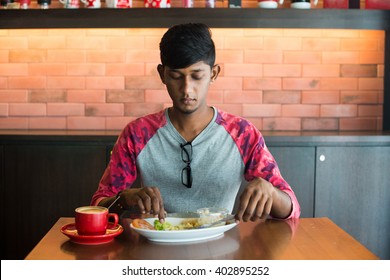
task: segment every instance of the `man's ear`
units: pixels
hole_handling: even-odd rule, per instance
[[[213,66],[212,69],[211,78],[210,83],[213,83],[217,78],[220,72],[220,70],[221,70],[219,65],[217,64]]]
[[[161,80],[164,85],[165,83],[165,79],[164,70],[164,66],[161,64],[160,63],[157,67],[157,70],[159,74]]]

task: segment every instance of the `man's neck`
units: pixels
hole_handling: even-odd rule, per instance
[[[214,114],[214,109],[208,106],[203,109],[190,114],[184,114],[175,110],[170,107],[168,112],[170,117],[171,122],[176,129],[183,138],[188,142],[192,141],[206,128],[213,118]]]

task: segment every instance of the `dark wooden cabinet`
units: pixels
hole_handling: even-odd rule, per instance
[[[2,259],[23,259],[58,219],[62,216],[74,216],[73,211],[76,207],[89,204],[92,194],[96,190],[100,178],[106,166],[106,145],[87,145],[78,143],[72,144],[41,143],[31,144],[5,144],[3,157],[4,167],[4,174],[1,178],[3,182],[1,193],[2,216],[1,225],[1,240],[2,246],[1,255]]]
[[[313,163],[315,160],[315,147],[276,147],[268,145],[269,150],[270,150],[277,162],[282,175],[287,182],[291,185],[297,197],[301,207],[301,217],[314,217],[314,195],[315,167]]]
[[[383,259],[390,259],[390,146],[355,146],[351,147],[317,147],[316,170],[315,217],[329,217],[338,225]]]

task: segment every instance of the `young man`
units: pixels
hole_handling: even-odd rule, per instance
[[[111,160],[92,199],[92,205],[110,206],[118,197],[117,201],[122,208],[138,208],[141,213],[153,213],[163,221],[165,213],[191,211],[205,207],[222,207],[232,211],[236,201],[238,205],[236,216],[237,221],[253,221],[266,218],[270,215],[277,219],[298,218],[300,214],[299,204],[293,191],[289,185],[282,177],[274,159],[268,150],[261,134],[251,123],[244,119],[208,106],[206,100],[210,84],[216,80],[220,71],[220,66],[215,64],[215,48],[209,28],[203,24],[183,24],[171,27],[164,35],[160,44],[161,63],[157,68],[161,81],[165,84],[173,104],[170,108],[157,113],[142,117],[128,124],[121,133],[112,152]],[[137,178],[141,186],[133,185]]]

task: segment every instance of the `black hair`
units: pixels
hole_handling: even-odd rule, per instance
[[[210,28],[206,25],[202,23],[189,23],[185,24],[176,25],[168,29],[162,38],[160,44],[160,51],[161,63],[165,66],[175,69],[185,68],[195,63],[202,61],[213,67],[215,62],[215,47]]]

